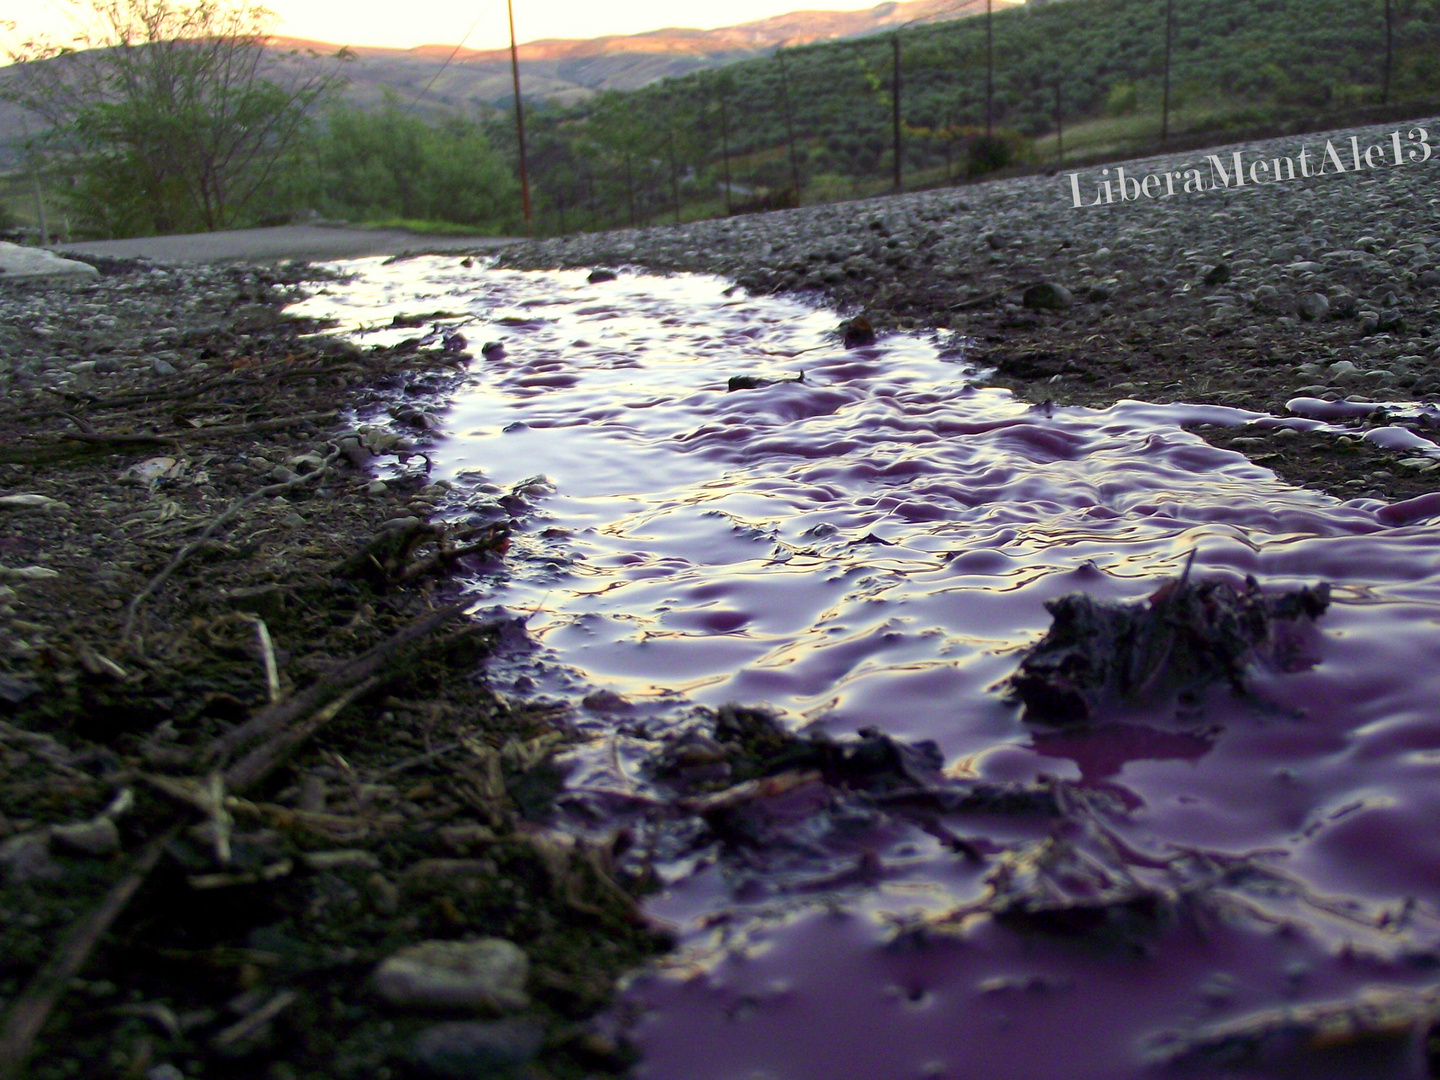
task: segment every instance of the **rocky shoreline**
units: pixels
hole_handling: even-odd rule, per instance
[[[1385,402],[1440,399],[1440,156],[1423,154],[1440,139],[1440,121],[1422,120],[1276,139],[1125,163],[1128,193],[1153,174],[1152,197],[1090,205],[1117,171],[1040,176],[729,219],[527,242],[501,250],[502,263],[521,268],[604,266],[725,274],[753,292],[794,294],[863,317],[879,331],[944,329],[965,343],[971,358],[1027,400],[1103,407],[1123,398],[1221,404],[1283,415],[1291,398]],[[1214,430],[1206,436],[1228,445],[1237,437],[1259,440],[1239,447],[1293,481],[1349,497],[1403,498],[1434,487],[1428,472],[1363,446]],[[1208,188],[1215,174],[1206,157],[1214,152],[1233,182],[1236,152],[1244,162],[1291,159],[1296,179],[1185,193],[1186,170],[1195,168]],[[1357,428],[1392,422],[1384,414],[1353,420]],[[1402,166],[1396,166],[1392,132],[1399,132]],[[1333,143],[1343,175],[1324,152]],[[1171,173],[1173,195],[1164,195],[1164,174]]]
[[[452,576],[502,573],[509,532],[528,516],[526,492],[456,492],[428,478],[429,417],[452,393],[470,356],[417,333],[396,347],[361,349],[284,315],[281,307],[326,276],[302,265],[168,268],[99,259],[100,279],[0,287],[0,963],[0,1076],[71,1077],[453,1077],[527,1069],[556,1078],[618,1075],[625,1055],[584,1023],[610,999],[615,979],[666,944],[636,909],[637,883],[612,864],[610,847],[552,833],[542,824],[561,777],[551,758],[570,739],[555,704],[510,700],[490,691],[481,667],[498,642],[524,637],[511,623],[464,618]]]

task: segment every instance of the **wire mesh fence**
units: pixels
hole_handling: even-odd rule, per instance
[[[956,183],[1015,169],[1052,167],[1357,120],[1415,114],[1440,105],[1440,4],[1432,0],[1061,0],[1012,6],[968,0],[966,19],[908,26],[871,37],[804,45],[621,93],[602,93],[580,107],[539,109],[531,163],[542,232],[633,226],[764,210]]]

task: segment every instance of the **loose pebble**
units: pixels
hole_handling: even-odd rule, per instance
[[[497,1080],[513,1075],[537,1057],[544,1043],[545,1027],[539,1019],[527,1017],[515,1017],[491,1022],[463,1021],[438,1024],[424,1030],[415,1039],[411,1052],[412,1061],[424,1076],[439,1080],[474,1080],[481,1077]]]
[[[467,941],[429,940],[400,950],[379,965],[373,979],[376,991],[390,1004],[401,1008],[434,1009],[467,1009],[481,1011],[508,1011],[526,1008],[530,1002],[525,988],[530,961],[523,950],[509,941],[493,937]]]

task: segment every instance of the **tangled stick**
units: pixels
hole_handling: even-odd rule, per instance
[[[196,539],[179,550],[166,566],[149,581],[127,606],[126,617],[121,637],[122,644],[127,645],[132,641],[136,622],[140,608],[188,558],[244,509],[263,498],[271,498],[313,482],[328,474],[332,465],[343,452],[335,448],[314,471],[258,490],[234,503],[215,519]]]
[[[428,614],[295,697],[262,711],[247,723],[215,741],[204,756],[213,761],[245,744],[264,739],[223,773],[223,790],[238,792],[255,785],[352,702],[384,682],[384,671],[404,649],[462,614],[465,606],[456,604]],[[177,835],[187,820],[181,817],[148,842],[133,861],[128,872],[88,914],[70,927],[50,961],[40,969],[10,1006],[0,1026],[0,1080],[21,1080],[35,1040],[74,977],[79,973],[108,929],[114,923],[160,860],[169,841]]]

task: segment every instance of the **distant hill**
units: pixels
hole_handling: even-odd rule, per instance
[[[712,30],[665,28],[643,33],[583,39],[546,38],[518,46],[524,97],[573,104],[605,89],[632,90],[663,79],[801,44],[864,35],[909,23],[924,23],[984,13],[986,0],[897,0],[859,11],[804,10]],[[408,49],[358,47],[346,73],[351,81],[345,95],[358,106],[379,103],[388,87],[426,112],[508,103],[512,96],[509,50],[461,50],[447,63],[454,45],[434,44]],[[23,135],[20,117],[13,107],[0,102],[0,168],[15,167],[15,158],[10,146]],[[310,50],[322,55],[335,54],[340,44],[276,37],[275,48]],[[1024,0],[993,0],[996,10],[1020,5]],[[13,68],[0,68],[0,81],[13,76]]]
[[[605,89],[632,90],[659,80],[766,53],[776,48],[871,34],[901,25],[960,18],[985,12],[985,0],[899,0],[859,11],[804,10],[713,30],[665,28],[643,33],[582,39],[549,38],[521,44],[518,50],[524,96],[570,104]],[[427,45],[409,49],[355,48],[356,60],[349,65],[350,99],[361,104],[380,100],[385,87],[394,88],[408,101],[425,91],[422,106],[433,108],[464,108],[475,103],[494,104],[508,102],[512,96],[509,50],[462,50],[446,65],[454,45]],[[276,39],[276,46],[310,49],[323,54],[336,51],[337,45],[294,39]],[[1021,5],[1022,0],[993,0],[995,10]]]

